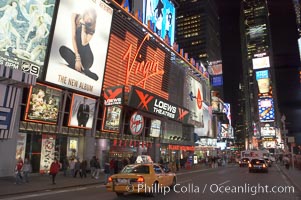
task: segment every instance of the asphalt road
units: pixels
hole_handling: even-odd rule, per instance
[[[115,193],[107,192],[104,185],[97,185],[73,188],[51,191],[47,191],[39,193],[29,194],[7,198],[4,200],[16,200],[20,199],[41,200],[100,200],[131,199],[135,200],[146,199],[150,200],[154,199],[158,200],[162,199],[205,200],[250,200],[264,200],[268,199],[275,200],[301,200],[301,194],[281,173],[276,166],[269,168],[269,173],[249,173],[247,168],[241,168],[237,166],[229,167],[213,169],[209,169],[191,172],[179,173],[178,176],[178,184],[175,188],[175,191],[169,191],[166,189],[166,194],[162,193],[155,197],[149,197],[142,195],[128,194],[124,197],[118,199]]]

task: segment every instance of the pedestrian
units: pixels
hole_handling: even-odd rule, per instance
[[[72,177],[74,177],[75,171],[75,160],[73,159],[72,158],[69,164],[70,172]]]
[[[51,165],[50,168],[50,174],[52,177],[52,184],[56,184],[55,180],[56,176],[60,169],[60,165],[57,159],[58,158],[54,158],[54,160]]]
[[[283,159],[284,164],[287,170],[288,168],[289,170],[290,164],[290,158],[287,156],[286,155]]]
[[[91,160],[90,161],[90,167],[91,173],[90,171],[91,175],[91,178],[94,178],[95,177],[96,167],[95,168],[96,162],[96,156],[93,156]]]
[[[110,175],[110,163],[106,162],[104,168],[104,173],[105,177],[104,184],[106,185],[108,183],[108,179]]]
[[[85,160],[83,160],[80,165],[81,177],[82,179],[82,177],[86,178],[87,176],[86,169],[87,171],[87,161]]]
[[[22,170],[23,172],[24,182],[28,183],[29,181],[29,173],[31,173],[32,169],[29,159],[25,158],[24,163]]]
[[[115,160],[113,157],[110,162],[110,173],[111,175],[114,174],[115,168]]]
[[[15,167],[15,180],[16,180],[15,184],[20,184],[23,179],[22,175],[22,171],[23,165],[24,164],[22,159],[23,158],[19,157]]]
[[[74,172],[75,170],[74,175],[73,177],[76,178],[77,177],[77,173],[79,173],[79,176],[82,177],[82,173],[80,169],[81,162],[79,161],[81,160],[76,159],[75,162]]]
[[[100,163],[98,158],[96,158],[95,162],[95,166],[96,170],[95,168],[95,174],[94,178],[97,179],[99,178],[100,168]]]
[[[62,158],[61,164],[62,162],[62,167],[63,175],[66,176],[67,176],[67,171],[69,167],[69,162],[66,156],[63,160]]]
[[[176,171],[179,171],[179,159],[177,157],[175,163],[176,167]]]

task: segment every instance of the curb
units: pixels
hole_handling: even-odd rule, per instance
[[[4,198],[18,195],[22,195],[34,193],[39,192],[54,191],[64,189],[78,187],[82,187],[94,185],[103,184],[104,182],[104,180],[100,181],[102,182],[94,183],[78,184],[76,185],[62,186],[54,188],[47,188],[34,190],[30,191],[16,192],[12,194],[5,194],[1,195],[0,193],[0,199]]]

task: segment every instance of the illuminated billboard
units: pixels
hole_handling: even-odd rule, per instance
[[[103,131],[114,132],[118,133],[120,129],[120,125],[121,119],[122,108],[118,106],[106,106],[105,109],[104,113],[102,129]]]
[[[274,103],[272,98],[265,98],[261,99],[258,99],[258,103],[259,115],[260,122],[269,122],[274,121],[275,118]]]
[[[43,68],[47,50],[49,35],[51,28],[53,15],[55,8],[56,0],[21,0],[17,1],[5,0],[1,0],[0,3],[0,64],[11,68],[18,69],[36,76],[39,78],[42,74],[44,69]]]
[[[259,70],[261,71],[256,71],[256,80],[262,79],[269,78],[269,71],[267,70]]]
[[[71,0],[61,0],[60,2],[52,44],[47,72],[46,77],[46,81],[68,88],[100,97],[103,80],[103,77],[105,65],[113,11],[107,4],[99,0],[79,0],[75,1]]]
[[[150,135],[150,137],[160,137],[161,129],[161,120],[154,119],[152,120],[151,120]]]
[[[231,127],[231,105],[228,103],[224,103],[223,109],[223,113],[225,113],[228,119],[230,125]]]
[[[52,162],[53,162],[55,155],[55,145],[56,135],[42,134],[41,150],[40,167],[40,172],[41,174],[45,174],[49,173],[50,167]]]
[[[147,112],[171,119],[181,122],[187,122],[189,117],[189,111],[185,108],[183,108],[158,96],[140,88],[133,86],[132,86],[130,90],[128,104],[128,106],[135,108],[142,111]]]
[[[165,39],[165,37],[168,37],[170,44],[174,44],[175,24],[175,10],[174,6],[171,2],[170,0],[146,0],[145,3],[145,9],[143,19],[143,23],[147,25],[149,20],[153,25],[154,27],[154,32],[163,39]]]
[[[263,127],[261,127],[261,131],[260,134],[261,132],[261,137],[276,137],[276,131],[275,127],[271,126],[269,123],[265,123]]]
[[[217,76],[212,76],[211,83],[211,84],[213,87],[222,86],[223,84],[223,76],[221,75]]]
[[[269,56],[264,56],[266,57],[254,58],[252,59],[253,67],[254,70],[265,68],[269,68],[270,66]]]
[[[36,85],[31,87],[29,93],[26,109],[25,116],[25,120],[29,121],[33,121],[51,124],[56,124],[57,122],[59,109],[61,102],[61,96],[62,94],[60,89],[55,88],[45,85],[37,83]]]
[[[261,78],[263,79],[258,79],[257,81],[260,94],[261,93],[268,93],[270,90],[270,78]]]
[[[208,66],[208,70],[209,74],[213,76],[218,75],[222,75],[223,72],[222,67],[222,61],[220,60],[218,61],[210,62]]]
[[[94,119],[95,107],[96,100],[82,95],[77,94],[73,94],[72,99],[69,117],[69,121],[68,126],[83,128],[89,129],[92,128],[93,120]]]
[[[204,126],[203,106],[204,102],[203,101],[203,85],[198,81],[191,76],[187,76],[184,83],[184,99],[183,104],[186,108],[190,110],[191,115],[190,119],[190,123],[195,125],[195,128],[200,127],[198,128],[203,128]]]
[[[251,40],[254,39],[259,38],[257,37],[261,37],[263,36],[265,31],[266,31],[266,24],[262,24],[262,25],[253,26],[249,28],[249,35]]]

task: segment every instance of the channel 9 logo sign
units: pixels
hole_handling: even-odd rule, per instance
[[[32,64],[31,63],[26,61],[22,61],[21,68],[22,71],[36,76],[37,78],[39,75],[40,71],[40,67],[36,65]]]

